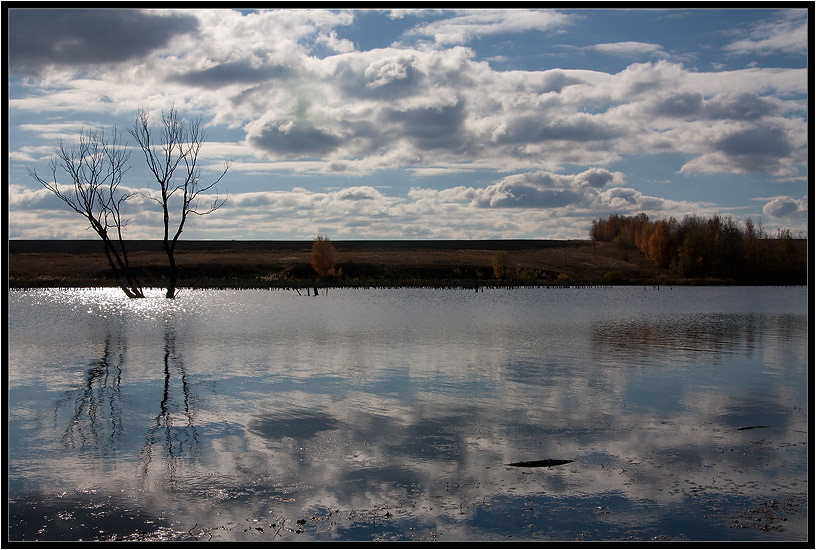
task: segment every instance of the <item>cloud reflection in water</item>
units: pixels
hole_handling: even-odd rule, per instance
[[[692,528],[688,516],[702,518],[711,507],[735,512],[737,506],[804,495],[807,491],[807,317],[801,312],[733,311],[733,289],[720,289],[730,305],[715,313],[717,294],[697,298],[701,314],[666,312],[661,302],[598,311],[597,300],[657,299],[641,289],[547,290],[471,294],[407,291],[337,291],[316,300],[275,292],[192,292],[173,303],[158,299],[135,315],[128,302],[117,307],[51,299],[38,292],[12,294],[10,307],[16,315],[9,342],[34,329],[49,331],[49,341],[30,348],[10,346],[11,491],[28,494],[84,490],[130,495],[141,509],[172,511],[168,518],[178,537],[212,535],[219,540],[307,538],[479,539],[507,537],[557,539],[733,537],[726,511]],[[526,469],[505,466],[510,462],[548,458],[574,461],[554,468]],[[84,461],[81,448],[64,444],[66,433],[78,436],[80,428],[94,459]],[[789,521],[784,536],[798,537],[805,522]],[[58,357],[84,357],[84,371]],[[763,531],[742,531],[738,535],[762,540]],[[771,426],[742,431],[737,428],[753,425]],[[98,411],[102,398],[110,413]]]

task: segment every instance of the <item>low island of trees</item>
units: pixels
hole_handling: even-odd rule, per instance
[[[638,250],[652,260],[656,267],[674,280],[690,280],[708,282],[760,285],[775,284],[805,284],[807,277],[807,249],[805,240],[794,238],[790,230],[780,229],[773,237],[748,217],[742,224],[729,216],[714,216],[708,219],[689,215],[679,222],[674,218],[652,221],[644,213],[633,216],[610,215],[608,219],[598,219],[591,224],[590,235],[593,240],[614,243],[620,248]]]

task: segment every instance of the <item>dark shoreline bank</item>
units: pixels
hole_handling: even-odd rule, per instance
[[[655,268],[653,262],[637,250],[625,249],[611,243],[586,240],[426,240],[364,241],[332,241],[337,251],[337,276],[316,279],[310,264],[312,241],[178,241],[179,287],[224,289],[253,288],[285,289],[403,287],[453,288],[516,287],[532,286],[547,287],[630,285],[807,285],[807,275],[792,280],[758,283],[737,279],[685,279],[674,276],[670,271]],[[100,241],[12,240],[8,244],[8,286],[14,289],[43,288],[117,287],[106,262]],[[166,260],[159,240],[126,241],[131,261],[146,288],[163,286]],[[510,275],[501,279],[494,277],[493,262],[499,251],[507,254],[511,268]],[[806,241],[800,241],[803,263],[807,262]]]
[[[352,240],[332,241],[338,251],[390,250],[504,250],[509,251],[557,248],[577,248],[592,242],[588,240],[557,240],[510,239],[506,240]],[[312,241],[249,240],[179,240],[178,251],[205,251],[228,250],[259,251],[283,251],[302,250],[311,251]],[[8,240],[9,254],[28,253],[54,253],[61,252],[84,253],[98,253],[101,249],[101,241],[97,240]],[[161,240],[127,240],[126,244],[128,251],[161,251]]]

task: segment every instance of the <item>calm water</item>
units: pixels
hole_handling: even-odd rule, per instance
[[[807,288],[636,288],[436,290],[330,290],[327,296],[308,297],[285,291],[186,291],[174,302],[159,296],[129,302],[117,290],[17,290],[8,294],[8,408],[10,539],[122,538],[233,541],[362,540],[804,540],[807,536],[809,374]],[[573,461],[553,467],[525,468],[507,464],[548,459]]]

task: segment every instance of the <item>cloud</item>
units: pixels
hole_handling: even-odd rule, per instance
[[[322,157],[336,150],[341,144],[340,137],[329,132],[316,128],[308,123],[296,123],[288,120],[287,122],[266,125],[258,135],[250,138],[252,144],[270,153],[287,157]]]
[[[794,126],[785,126],[776,122],[766,122],[762,118],[759,122],[736,125],[731,124],[721,127],[717,127],[698,133],[698,141],[702,154],[685,163],[680,172],[770,174],[780,176],[795,176],[797,164],[806,162],[807,140],[799,135],[804,130]]]
[[[324,191],[314,191],[299,187],[276,191],[231,192],[226,205],[201,223],[196,217],[184,230],[189,239],[217,238],[266,239],[272,235],[285,239],[311,238],[318,232],[331,235],[333,239],[386,238],[482,239],[505,238],[581,238],[586,236],[592,219],[607,216],[613,212],[634,214],[645,211],[651,216],[666,217],[678,213],[696,213],[704,210],[699,204],[676,202],[645,196],[636,190],[619,187],[625,183],[623,174],[600,168],[593,168],[574,174],[559,174],[543,171],[514,174],[484,186],[459,186],[437,189],[414,187],[406,193],[386,194],[383,189],[368,185],[356,185]],[[10,189],[10,204],[18,214],[9,218],[10,238],[49,238],[61,234],[76,238],[87,238],[86,225],[80,217],[66,210],[60,202],[44,190],[32,191],[14,184]],[[127,237],[136,239],[156,238],[156,230],[160,225],[155,203],[147,199],[148,189],[131,189],[140,195],[127,203],[126,215],[131,221],[127,228]],[[27,215],[33,208],[41,213],[35,221]]]
[[[611,184],[619,185],[624,182],[624,174],[620,172],[613,172],[600,168],[591,168],[575,176],[578,182],[585,183],[592,188],[599,189]]]
[[[9,62],[12,73],[36,75],[48,66],[79,67],[91,68],[100,63],[113,63],[137,59],[167,46],[176,35],[197,32],[197,23],[194,16],[181,14],[150,14],[134,10],[116,9],[14,9],[9,10],[8,40]]]
[[[464,101],[457,101],[454,105],[446,106],[400,110],[389,110],[384,113],[382,119],[386,124],[393,128],[391,132],[395,139],[407,139],[415,147],[420,150],[432,150],[449,149],[455,151],[461,150],[464,144],[461,134],[462,125],[465,119],[465,108]]]
[[[809,163],[808,110],[809,77],[807,68],[762,68],[726,71],[700,71],[669,61],[659,43],[612,41],[592,46],[594,52],[623,55],[646,54],[654,59],[613,72],[524,64],[528,70],[498,70],[484,60],[497,51],[499,40],[478,41],[478,37],[520,38],[513,33],[545,32],[547,40],[581,20],[574,15],[532,10],[422,11],[396,22],[409,30],[390,47],[358,52],[352,45],[355,11],[279,10],[244,13],[233,10],[126,11],[92,10],[84,25],[71,25],[83,11],[65,10],[36,10],[40,18],[12,8],[10,19],[24,15],[9,37],[11,61],[27,66],[27,78],[10,80],[9,108],[11,119],[8,157],[13,171],[24,174],[24,163],[43,162],[59,137],[70,137],[76,128],[118,123],[122,128],[131,123],[139,106],[157,112],[173,104],[188,116],[200,116],[215,142],[205,146],[207,166],[231,157],[235,185],[256,190],[282,178],[318,177],[308,185],[327,189],[361,176],[383,193],[377,174],[394,189],[384,212],[398,229],[421,235],[421,225],[455,213],[447,227],[425,235],[481,234],[533,235],[538,230],[557,233],[556,222],[518,220],[520,212],[596,215],[611,208],[694,211],[694,202],[679,204],[642,194],[624,185],[623,174],[611,177],[614,161],[629,168],[657,153],[685,159],[681,174],[747,173],[800,178]],[[345,199],[330,194],[332,204],[373,206],[383,200],[357,190]],[[37,42],[21,35],[20,30],[39,24],[58,30]],[[270,201],[282,208],[282,196],[239,195],[235,201]],[[796,12],[785,12],[771,22],[801,24]],[[366,226],[362,214],[335,227]],[[748,30],[770,38],[770,24]],[[109,30],[124,28],[120,47]],[[94,68],[76,79],[74,69]],[[151,40],[156,29],[165,31],[161,38]],[[93,34],[91,20],[104,31]],[[669,174],[659,178],[684,183]]]
[[[630,100],[646,93],[652,94],[657,90],[662,91],[668,89],[672,89],[685,80],[687,71],[682,65],[662,60],[655,63],[651,62],[643,63],[633,63],[615,76],[611,91],[615,93],[618,100]]]
[[[733,41],[726,46],[726,50],[736,54],[771,54],[780,52],[795,53],[806,55],[808,51],[808,11],[804,9],[793,9],[779,12],[776,19],[756,24],[747,33],[745,37]]]
[[[519,183],[513,184],[505,182],[487,189],[487,197],[477,204],[482,207],[499,208],[540,208],[547,209],[564,207],[570,205],[580,204],[585,196],[577,190],[569,189],[553,189],[533,184]]]
[[[436,45],[464,44],[479,37],[504,33],[516,33],[530,31],[552,31],[558,28],[570,24],[571,18],[566,14],[553,11],[535,10],[475,10],[471,11],[460,12],[456,15],[415,27],[405,34],[409,36],[425,36],[432,37]]]
[[[778,111],[777,105],[771,100],[759,97],[755,93],[742,92],[720,94],[705,102],[705,116],[710,119],[719,120],[754,120],[774,114]]]
[[[389,49],[343,56],[337,56],[331,69],[331,80],[345,97],[353,99],[395,100],[417,93],[423,83],[427,82],[427,78],[415,64],[418,56],[415,52],[405,50]]]
[[[725,137],[714,145],[717,149],[729,155],[739,156],[780,157],[787,155],[791,150],[791,146],[783,129],[769,126],[760,126],[737,131]]]
[[[570,164],[603,166],[626,155],[672,150],[712,156],[697,165],[730,169],[730,141],[721,141],[729,130],[717,127],[717,121],[767,119],[781,116],[781,102],[767,96],[807,90],[805,71],[756,71],[700,74],[665,60],[633,64],[616,74],[562,69],[538,71],[495,71],[468,47],[429,48],[395,47],[366,51],[351,51],[323,58],[313,56],[311,43],[352,21],[354,14],[301,10],[244,15],[228,10],[195,10],[198,32],[180,35],[173,46],[147,62],[130,62],[126,70],[111,70],[94,79],[51,80],[46,94],[11,99],[9,108],[33,112],[134,110],[141,107],[160,109],[172,103],[243,132],[244,153],[274,162],[287,159],[322,160],[325,172],[444,165],[468,156],[483,168],[508,171],[535,167],[556,171]],[[470,37],[505,29],[550,28],[569,22],[552,12],[513,11],[442,12],[434,25],[467,26]],[[750,164],[752,170],[780,168],[768,159]],[[791,154],[800,152],[799,139],[791,135]],[[706,128],[683,126],[693,120],[708,121]],[[707,151],[699,139],[688,139],[692,133],[707,138]],[[157,91],[146,98],[143,89]]]
[[[703,105],[703,97],[700,93],[694,92],[682,92],[672,94],[666,97],[658,99],[652,106],[652,115],[660,117],[671,117],[686,118],[698,115]]]
[[[605,43],[588,46],[586,48],[597,52],[624,57],[653,57],[664,58],[669,56],[660,45],[656,44],[632,41],[622,41],[624,42]]]
[[[508,121],[496,138],[497,143],[536,143],[548,141],[555,141],[586,142],[612,139],[622,135],[624,131],[611,125],[604,121],[603,117],[579,113],[560,119],[548,120],[544,117],[518,116]]]
[[[36,209],[65,211],[65,205],[62,200],[49,191],[42,187],[34,189],[30,189],[20,185],[12,184],[9,187],[9,207],[14,210],[19,209],[27,209],[29,210]],[[42,177],[47,180],[53,179],[44,173]]]
[[[807,200],[796,199],[788,196],[783,196],[774,198],[765,204],[762,209],[763,214],[776,218],[808,219],[808,205]]]
[[[338,191],[336,196],[338,200],[351,201],[368,201],[379,200],[383,198],[382,194],[374,188],[370,186],[359,186],[355,187],[350,187]]]
[[[350,40],[339,38],[336,31],[333,30],[327,33],[323,32],[318,35],[315,41],[316,44],[322,44],[331,50],[338,53],[346,53],[355,51],[355,46]]]
[[[773,172],[780,166],[781,160],[789,155],[793,149],[784,129],[772,126],[759,126],[736,131],[726,136],[713,144],[716,150],[728,156],[731,162],[740,164],[743,170],[751,172]]]
[[[543,171],[529,172],[508,176],[483,188],[461,186],[440,190],[413,188],[408,195],[413,199],[432,199],[438,203],[454,203],[467,204],[480,209],[556,209],[572,206],[587,206],[597,201],[599,190],[610,184],[619,185],[624,182],[624,175],[619,172],[613,172],[600,168],[591,168],[578,174],[564,175]]]
[[[193,86],[207,88],[219,88],[225,86],[237,84],[257,83],[275,79],[290,78],[294,76],[293,72],[289,68],[276,65],[270,65],[255,67],[248,60],[235,62],[219,64],[205,69],[188,71],[169,77],[169,81],[174,81]]]

